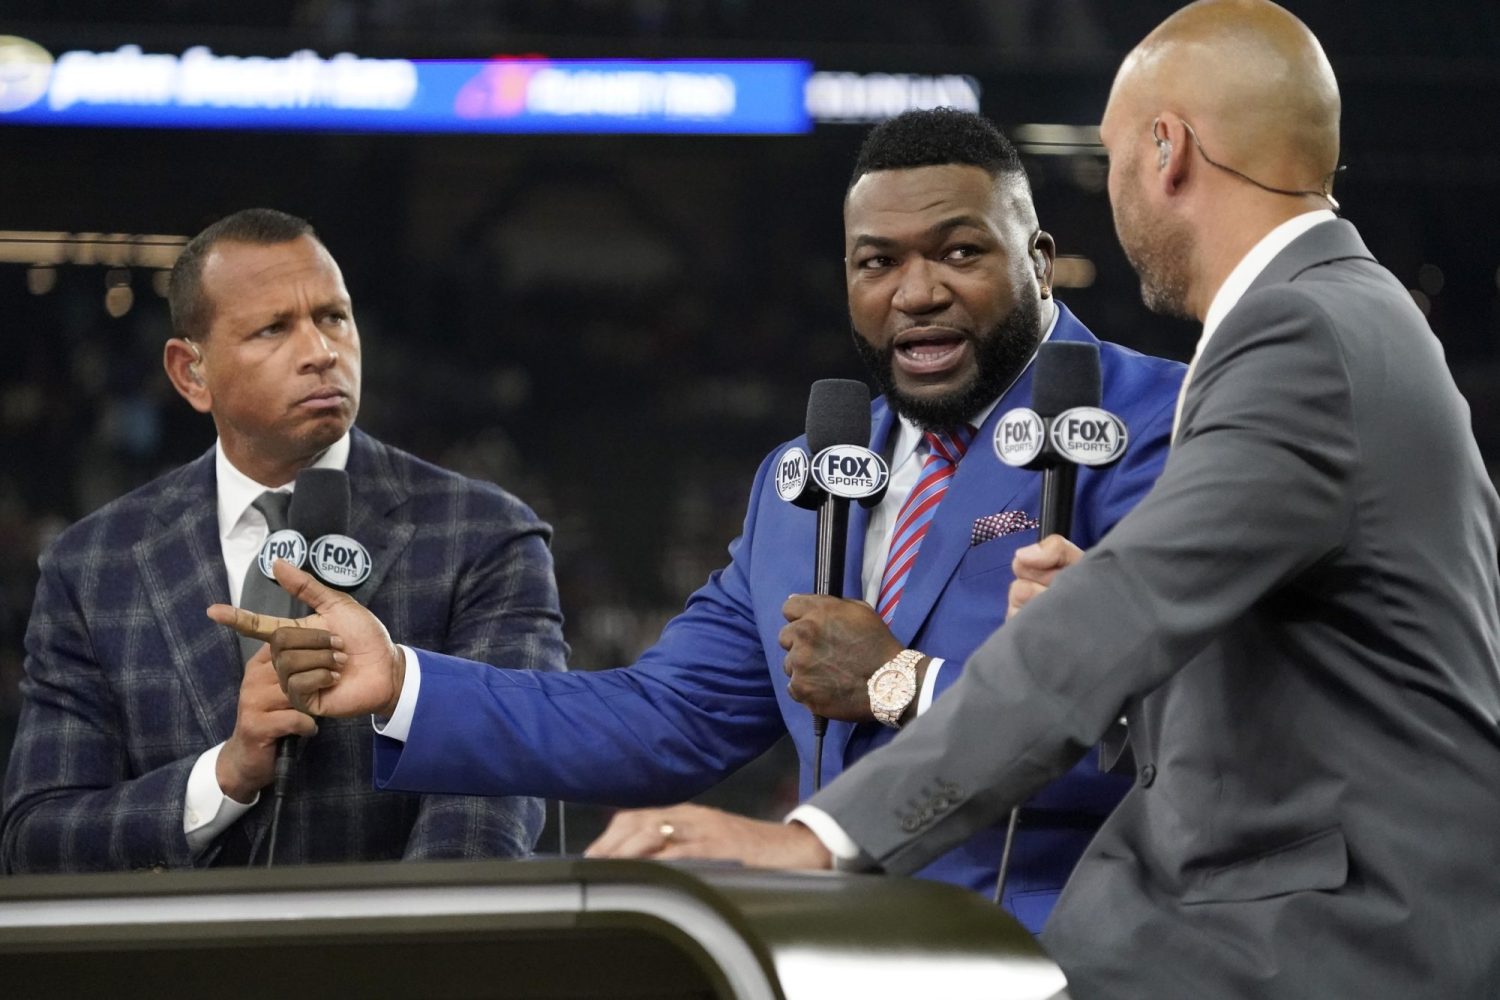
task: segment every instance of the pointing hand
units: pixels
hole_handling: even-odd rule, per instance
[[[348,595],[325,586],[309,574],[280,559],[272,566],[276,580],[287,592],[311,608],[314,613],[299,619],[278,618],[216,603],[206,611],[209,617],[245,636],[268,641],[279,682],[294,707],[311,715],[341,717],[372,713],[388,715],[393,711],[404,681],[405,660],[378,618]]]

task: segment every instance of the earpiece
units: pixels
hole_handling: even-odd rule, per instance
[[[195,356],[195,361],[191,363],[188,368],[189,375],[194,383],[201,386],[204,382],[200,369],[203,358],[200,348],[191,340],[183,341],[191,348]]]
[[[1159,117],[1153,120],[1151,128],[1151,136],[1158,149],[1158,169],[1164,169],[1168,163],[1172,148],[1170,140],[1156,133],[1163,120]]]

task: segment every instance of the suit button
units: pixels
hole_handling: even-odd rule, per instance
[[[1154,782],[1156,775],[1156,769],[1153,764],[1148,763],[1142,767],[1139,773],[1139,782],[1142,787],[1150,787]]]
[[[901,828],[904,832],[911,833],[916,832],[919,828],[921,824],[918,817],[909,815],[903,818],[901,822]]]

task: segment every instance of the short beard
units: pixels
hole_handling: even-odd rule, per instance
[[[878,350],[855,330],[853,336],[855,347],[892,409],[924,430],[947,429],[969,421],[1004,392],[1014,381],[1035,353],[1042,334],[1040,298],[1026,297],[1018,301],[1003,320],[974,342],[976,373],[969,383],[942,396],[918,398],[902,393],[896,386],[894,372],[894,345]]]
[[[1190,320],[1195,318],[1188,306],[1188,278],[1184,264],[1190,252],[1183,234],[1161,234],[1156,244],[1126,253],[1127,259],[1139,277],[1142,301],[1149,310],[1160,315]]]
[[[1192,237],[1185,227],[1173,220],[1149,217],[1133,204],[1122,204],[1116,208],[1116,231],[1127,260],[1139,277],[1142,301],[1149,310],[1158,314],[1184,319],[1194,319],[1188,304],[1189,284],[1188,261],[1192,260]]]

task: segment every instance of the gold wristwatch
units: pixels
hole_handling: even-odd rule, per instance
[[[875,718],[884,725],[894,728],[899,728],[902,715],[917,695],[916,666],[925,655],[913,649],[905,649],[879,668],[868,679],[868,692],[872,711]]]

